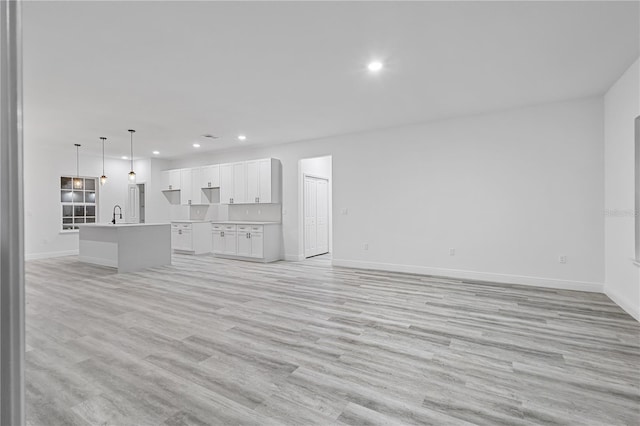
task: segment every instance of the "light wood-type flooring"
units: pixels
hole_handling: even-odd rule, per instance
[[[28,425],[358,425],[362,424],[505,425],[638,425],[640,421],[640,325],[602,294],[469,282],[405,274],[334,268],[327,259],[257,264],[199,256],[174,255],[173,266],[117,275],[112,269],[81,264],[75,256],[27,262],[26,369],[26,404]]]

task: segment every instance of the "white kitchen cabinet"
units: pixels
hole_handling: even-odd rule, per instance
[[[233,223],[212,223],[212,234],[213,252],[216,256],[241,260],[248,260],[266,262],[270,262],[283,259],[281,246],[282,230],[280,223],[260,222],[237,222]]]
[[[241,204],[247,202],[247,191],[246,166],[246,162],[239,162],[233,164],[233,191],[232,204]]]
[[[233,168],[233,164],[222,164],[219,169],[220,175],[220,202],[223,204],[232,204],[233,202],[234,191]]]
[[[202,168],[202,173],[201,188],[215,188],[220,187],[220,165],[211,165]]]
[[[224,255],[226,254],[235,255],[237,251],[237,241],[236,224],[211,224],[212,242],[212,250],[214,254]]]
[[[176,169],[174,170],[169,170],[169,188],[167,189],[174,190],[180,190],[181,188],[181,171],[180,169]]]
[[[263,159],[246,162],[247,174],[247,203],[280,203],[280,162],[275,159]]]
[[[166,170],[161,172],[161,190],[164,191],[176,190],[180,190],[181,176],[181,170],[177,169],[178,170]]]
[[[237,250],[236,255],[240,256],[249,257],[251,256],[251,246],[250,233],[244,226],[238,225],[237,238]]]
[[[192,254],[211,253],[210,222],[174,221],[171,224],[172,236],[171,240],[172,244],[172,250],[180,252],[184,252]]]
[[[221,203],[226,204],[235,204],[280,203],[281,183],[281,166],[279,160],[268,158],[270,159],[255,160],[229,164],[220,165],[220,179]]]
[[[264,234],[261,232],[250,232],[249,236],[251,243],[251,257],[258,258],[263,258],[264,254],[264,237],[263,239]]]
[[[181,200],[180,204],[185,205],[196,204],[193,203],[192,188],[192,169],[183,169],[179,172],[181,172],[181,185],[180,192],[181,190],[180,199]]]

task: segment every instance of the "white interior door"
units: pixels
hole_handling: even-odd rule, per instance
[[[317,247],[320,254],[329,252],[328,203],[328,181],[323,179],[317,179],[316,201],[317,213],[316,219],[317,229]]]
[[[323,254],[328,252],[328,181],[324,179],[306,176],[304,178],[304,195],[303,199],[304,205],[304,253],[305,257],[309,257]]]
[[[130,223],[139,223],[140,219],[140,204],[139,202],[140,198],[139,189],[137,184],[128,184],[127,195],[125,209],[125,222]]]

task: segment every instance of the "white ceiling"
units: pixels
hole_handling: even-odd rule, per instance
[[[353,132],[603,93],[639,55],[639,2],[245,2],[26,2],[23,7],[25,143],[54,144],[74,152],[73,143],[83,143],[83,149],[100,151],[99,136],[108,136],[107,154],[128,155],[128,128],[135,128],[135,156],[149,156],[155,148],[166,158],[194,153],[193,142],[204,132],[221,137],[214,141],[203,141],[200,150],[224,149],[242,144],[235,137],[242,132],[249,137],[243,144],[272,144]],[[366,64],[372,59],[382,59],[386,67],[378,76],[367,73]]]

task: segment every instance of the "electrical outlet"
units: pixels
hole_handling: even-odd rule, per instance
[[[455,256],[456,250],[455,248],[450,248],[449,251],[449,255],[451,256]]]
[[[340,212],[341,212],[341,215],[348,215],[348,208],[342,208]]]
[[[370,249],[369,248],[369,244],[367,243],[366,243],[363,245],[363,249],[366,250]]]
[[[567,256],[565,255],[560,255],[559,258],[559,263],[564,264],[568,263],[567,262]]]

